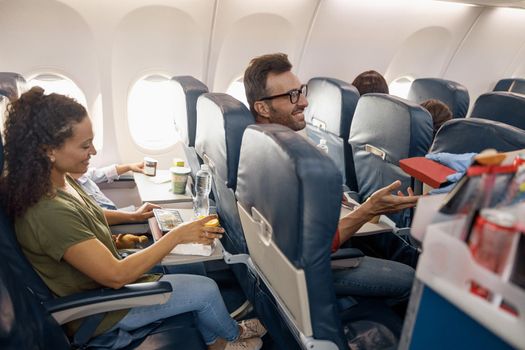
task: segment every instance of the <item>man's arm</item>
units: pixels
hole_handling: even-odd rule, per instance
[[[415,206],[419,197],[414,195],[411,188],[407,188],[408,196],[406,196],[399,190],[396,195],[390,194],[401,186],[401,181],[396,181],[391,184],[373,193],[367,200],[367,201],[348,214],[339,221],[338,229],[339,235],[339,243],[342,244],[350,238],[367,222],[376,216],[395,212]]]

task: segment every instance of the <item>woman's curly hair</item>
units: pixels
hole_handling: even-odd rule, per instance
[[[54,196],[50,177],[52,164],[48,156],[47,151],[61,147],[68,138],[72,136],[74,124],[81,122],[87,115],[85,108],[73,99],[59,94],[44,95],[44,90],[39,87],[34,87],[19,98],[8,105],[4,131],[4,146],[5,166],[0,182],[0,190],[3,204],[9,216],[13,218],[21,216],[45,195]]]

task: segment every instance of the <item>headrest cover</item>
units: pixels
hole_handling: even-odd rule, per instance
[[[306,121],[310,124],[315,125],[315,121],[312,121],[313,118],[326,124],[326,130],[346,140],[348,137],[352,119],[359,97],[359,93],[353,85],[337,79],[322,77],[317,77],[309,80],[308,85],[308,101],[309,105],[306,110]]]
[[[525,79],[517,78],[511,78],[507,79],[501,79],[496,85],[493,91],[505,91],[517,93],[521,94],[525,94]]]
[[[436,135],[434,141],[430,149],[429,153],[436,153],[440,152],[457,153],[480,152],[486,149],[491,148],[495,149],[500,152],[507,152],[525,148],[525,131],[515,127],[506,124],[484,119],[471,118],[446,121]]]
[[[8,72],[0,72],[0,95],[7,96],[10,100],[17,99],[22,94],[27,91],[27,84],[24,77],[18,73]]]
[[[448,80],[436,78],[421,78],[413,81],[408,94],[408,99],[419,104],[429,99],[436,99],[446,104],[452,112],[454,118],[464,118],[468,110],[470,98],[467,89],[462,85],[456,82]]]
[[[207,93],[200,96],[197,102],[197,122],[195,148],[200,157],[205,161],[204,154],[212,161],[215,168],[215,174],[219,176],[227,182],[227,186],[235,190],[237,179],[237,170],[241,143],[243,133],[247,126],[253,124],[255,121],[254,117],[244,104],[228,94],[220,93]]]
[[[177,96],[174,97],[178,103],[176,105],[178,109],[175,114],[175,121],[180,135],[183,141],[187,146],[194,147],[195,143],[196,121],[196,105],[198,97],[202,94],[208,92],[207,86],[197,79],[191,76],[176,76],[172,78],[176,89]]]
[[[525,130],[525,95],[508,92],[490,92],[479,96],[475,103],[470,117],[487,119],[502,122]]]

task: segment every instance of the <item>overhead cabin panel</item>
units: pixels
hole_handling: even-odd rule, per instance
[[[317,0],[289,0],[285,1],[277,0],[260,1],[248,0],[218,0],[218,6],[213,31],[212,45],[210,49],[209,85],[215,91],[226,91],[229,84],[243,74],[250,59],[259,55],[276,52],[283,52],[288,53],[292,63],[296,65],[299,61],[310,23],[318,2]]]
[[[330,76],[352,82],[355,76],[363,71],[373,69],[386,74],[388,82],[400,76],[440,76],[445,68],[457,47],[482,9],[468,5],[428,1],[392,0],[376,0],[360,1],[328,0],[322,2],[315,17],[300,69],[302,79],[314,76]]]
[[[498,79],[518,76],[525,73],[525,9],[497,8],[486,8],[466,37],[463,44],[459,47],[458,51],[445,74],[445,78],[463,82],[469,91],[473,101],[484,92],[491,91]]]

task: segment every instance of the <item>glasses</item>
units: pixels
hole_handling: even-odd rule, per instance
[[[260,101],[269,100],[285,96],[289,96],[290,101],[292,104],[296,104],[299,100],[301,94],[306,97],[308,92],[308,88],[306,84],[302,84],[299,89],[294,89],[282,94],[264,97],[258,100]]]

